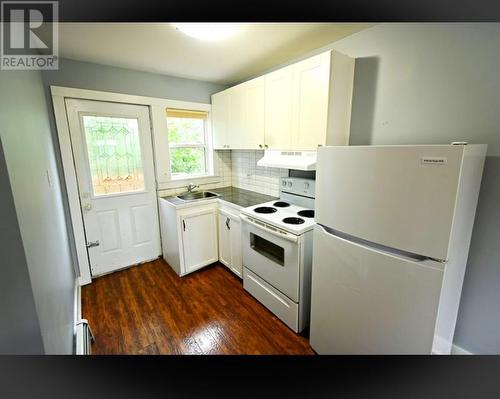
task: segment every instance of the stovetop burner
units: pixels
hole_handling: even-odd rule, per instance
[[[297,213],[300,216],[308,218],[313,218],[314,216],[314,210],[302,210]]]
[[[274,213],[277,212],[277,209],[272,207],[258,207],[253,210],[257,213],[266,214]]]
[[[287,224],[293,224],[295,225],[302,224],[305,222],[304,219],[296,217],[287,217],[282,220],[282,221]]]
[[[290,205],[290,204],[286,202],[280,201],[273,203],[274,206],[283,208],[291,206]]]

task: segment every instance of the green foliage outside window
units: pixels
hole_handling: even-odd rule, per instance
[[[177,148],[170,148],[171,170],[174,174],[178,173],[187,174],[200,174],[205,171],[204,152],[203,148],[194,148],[181,147]]]
[[[204,126],[205,120],[196,118],[185,118],[167,117],[168,136],[170,151],[170,156],[171,170],[172,174],[201,174],[205,172],[205,149],[204,145],[205,135]]]

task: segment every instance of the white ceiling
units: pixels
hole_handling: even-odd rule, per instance
[[[65,58],[176,76],[224,84],[231,84],[240,81],[354,33],[371,26],[370,24],[310,23],[249,23],[239,24],[238,34],[224,40],[207,42],[195,39],[186,35],[168,23],[59,23],[60,56]]]

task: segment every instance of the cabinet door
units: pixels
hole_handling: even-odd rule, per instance
[[[320,145],[326,144],[329,91],[330,63],[330,52],[326,52],[302,61],[293,65],[293,79],[292,134],[293,148],[299,150],[314,150]]]
[[[240,148],[240,142],[245,134],[244,111],[244,93],[242,85],[238,85],[227,89],[229,96],[229,121],[226,141],[229,148]]]
[[[231,260],[231,253],[230,230],[230,218],[223,213],[219,211],[219,261],[226,266],[230,268]]]
[[[228,89],[212,95],[212,125],[213,145],[214,149],[225,149],[228,144],[229,105],[229,93]]]
[[[265,75],[265,144],[272,149],[287,149],[291,148],[292,142],[292,88],[293,66],[289,66]]]
[[[265,94],[264,77],[259,77],[242,84],[243,97],[244,101],[243,108],[244,113],[243,118],[244,127],[243,132],[238,141],[238,148],[245,149],[254,149],[263,148],[264,144],[264,127],[265,119],[264,115],[265,109]]]
[[[242,263],[242,251],[241,228],[241,220],[238,216],[234,216],[230,218],[229,226],[230,230],[231,259],[230,267],[232,271],[240,277],[242,277],[242,272],[243,268]]]
[[[217,261],[218,259],[217,232],[217,213],[216,209],[206,209],[181,216],[181,222],[183,246],[183,251],[184,265],[186,273],[190,272]]]

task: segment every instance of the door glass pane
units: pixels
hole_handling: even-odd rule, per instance
[[[99,196],[110,194],[145,190],[139,135],[138,120],[131,118],[105,117],[99,116],[83,116],[83,121],[94,195]]]

